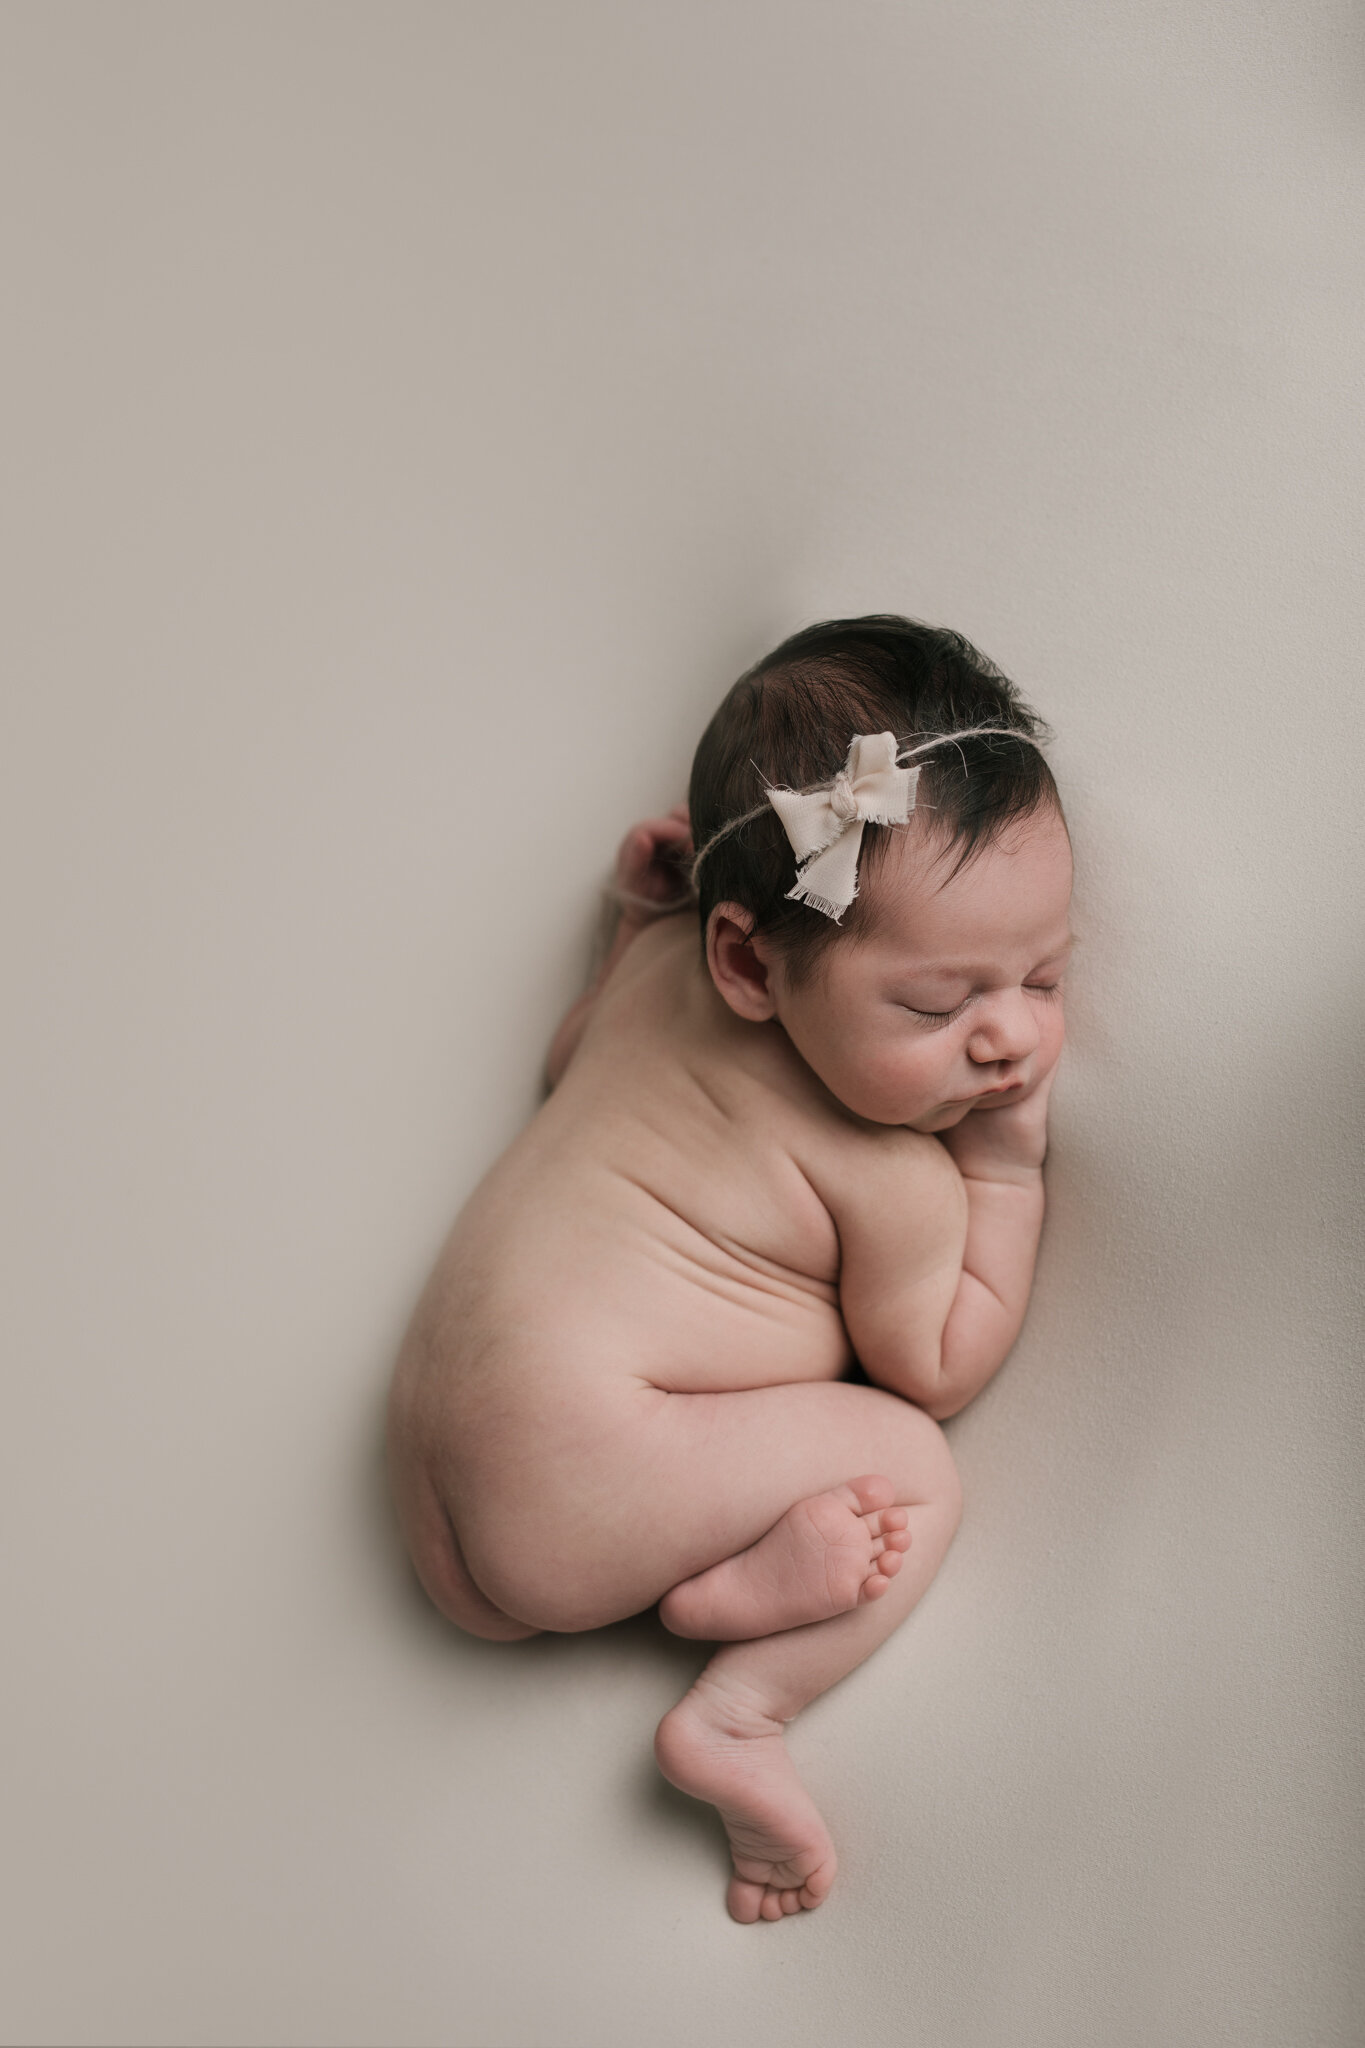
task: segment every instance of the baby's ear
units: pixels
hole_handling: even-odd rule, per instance
[[[708,917],[706,940],[707,963],[715,986],[731,1010],[746,1021],[761,1022],[770,1020],[775,1013],[768,963],[760,956],[761,942],[753,941],[753,915],[733,902],[715,906]]]

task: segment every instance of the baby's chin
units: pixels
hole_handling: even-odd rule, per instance
[[[866,1121],[894,1128],[908,1129],[925,1134],[934,1134],[953,1128],[971,1113],[973,1103],[938,1105],[925,1109],[882,1102],[871,1104],[847,1101],[844,1105]]]
[[[969,1102],[940,1105],[917,1116],[906,1119],[907,1127],[925,1134],[933,1134],[955,1127],[970,1114],[974,1105]]]

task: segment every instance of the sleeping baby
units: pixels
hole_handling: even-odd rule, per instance
[[[412,1320],[393,1378],[388,1449],[396,1502],[417,1573],[437,1607],[464,1630],[498,1641],[593,1628],[658,1605],[668,1629],[718,1646],[694,1685],[659,1725],[655,1754],[671,1782],[719,1809],[734,1858],[728,1909],[737,1921],[775,1920],[821,1904],[836,1876],[834,1846],[785,1749],[784,1724],[866,1657],[903,1621],[937,1571],[959,1520],[960,1488],[941,1426],[1000,1367],[1024,1319],[1043,1214],[1047,1100],[1062,1043],[1072,857],[1056,787],[1039,747],[1040,723],[997,669],[958,635],[888,615],[818,624],[786,641],[732,687],[700,741],[686,809],[635,828],[617,858],[619,928],[596,983],[565,1019],[549,1055],[549,1098],[458,1217]]]

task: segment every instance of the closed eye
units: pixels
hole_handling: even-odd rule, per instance
[[[935,1012],[917,1009],[908,1005],[902,1006],[916,1019],[932,1027],[940,1027],[956,1019],[967,1008],[970,997],[952,1009],[941,1012]]]
[[[956,1020],[966,1009],[971,1001],[969,997],[953,1008],[939,1012],[924,1010],[908,1005],[901,1005],[911,1016],[930,1028],[940,1028]],[[1047,1001],[1059,1001],[1063,993],[1063,986],[1060,979],[1052,983],[1027,983],[1023,985],[1026,991]]]

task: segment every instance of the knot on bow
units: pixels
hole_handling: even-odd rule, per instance
[[[836,777],[830,791],[830,805],[835,817],[844,824],[858,817],[858,805],[851,779],[847,771],[841,771]]]
[[[826,787],[806,792],[776,789],[768,793],[798,860],[797,880],[787,897],[806,903],[838,922],[856,896],[858,859],[864,825],[905,823],[913,807],[919,769],[898,766],[897,743],[893,734],[855,735],[844,767]]]

